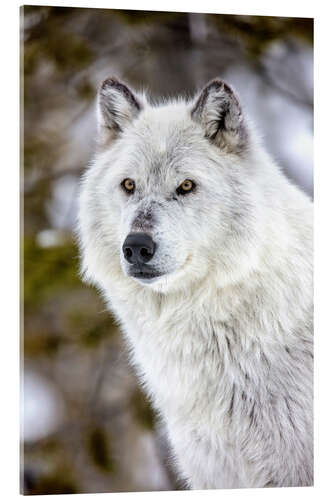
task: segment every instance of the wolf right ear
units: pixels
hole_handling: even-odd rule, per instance
[[[108,78],[101,85],[98,97],[98,123],[100,136],[107,138],[114,138],[121,132],[132,122],[143,108],[142,100],[135,95],[126,85],[114,78]]]
[[[201,125],[205,131],[205,135],[212,143],[229,152],[241,153],[248,141],[248,135],[241,107],[237,98],[231,89],[226,83],[219,79],[216,79],[207,84],[195,101],[194,105],[191,111],[192,119]]]

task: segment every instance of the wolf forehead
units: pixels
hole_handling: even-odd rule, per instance
[[[123,136],[122,144],[118,144],[123,152],[125,144],[128,155],[129,165],[133,165],[136,168],[141,165],[149,170],[149,175],[165,175],[166,169],[170,169],[174,173],[180,173],[191,165],[189,158],[198,155],[204,154],[205,144],[201,144],[202,136],[202,132],[198,126],[191,120],[189,112],[185,104],[168,103],[162,106],[154,107],[144,110],[141,114],[126,131],[126,135]]]

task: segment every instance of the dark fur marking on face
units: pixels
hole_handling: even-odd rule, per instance
[[[153,229],[153,225],[155,221],[153,216],[152,207],[147,208],[149,209],[144,210],[140,210],[133,221],[132,226],[132,230],[145,231],[149,232]]]
[[[166,201],[179,201],[179,198],[173,195],[168,197],[167,196]]]

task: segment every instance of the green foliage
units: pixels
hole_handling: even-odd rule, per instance
[[[29,136],[29,130],[25,131],[24,156],[24,163],[25,173],[29,173],[32,168],[39,168],[45,172],[45,168],[46,158],[48,164],[54,161],[56,157],[55,151],[53,150],[55,143],[60,143],[61,138],[56,139],[53,134],[52,138],[39,135],[37,136]]]
[[[143,24],[164,24],[173,20],[176,18],[184,17],[188,14],[173,12],[151,11],[139,10],[141,11],[131,10],[120,10],[114,9],[113,14],[117,15],[126,23],[130,25],[135,26]]]
[[[46,356],[50,357],[55,355],[58,351],[61,345],[61,344],[65,342],[65,338],[63,336],[57,335],[53,332],[48,331],[46,327],[41,330],[32,332],[26,327],[24,334],[24,351],[26,356],[34,357],[39,356]]]
[[[78,256],[77,249],[71,241],[64,245],[47,248],[42,248],[36,244],[35,238],[30,237],[25,239],[24,246],[24,301],[25,309],[30,309],[35,307],[39,307],[56,292],[82,286],[79,276]]]
[[[66,244],[47,248],[42,248],[36,244],[35,238],[26,237],[24,247],[24,303],[25,315],[24,344],[25,354],[31,356],[56,355],[63,344],[73,343],[84,348],[94,349],[102,342],[112,337],[118,330],[110,313],[106,311],[103,303],[96,291],[84,285],[79,276],[78,251],[71,239]]]
[[[309,43],[313,43],[313,19],[308,19],[286,18],[263,16],[219,15],[215,14],[210,17],[222,35],[227,36],[243,45],[249,59],[257,58],[263,54],[269,44],[276,40],[282,40],[291,36],[301,37]]]
[[[140,388],[136,388],[132,395],[130,402],[137,422],[144,428],[150,430],[154,429],[156,417],[151,405],[146,395],[142,392]]]
[[[28,473],[26,473],[25,479],[27,490],[24,494],[33,495],[43,495],[72,494],[79,493],[76,482],[66,470],[63,467],[58,469],[47,475],[36,478]]]
[[[103,472],[110,473],[114,471],[115,463],[111,456],[110,437],[105,429],[101,427],[98,427],[91,429],[88,435],[88,446],[89,454],[94,464],[98,468]]]
[[[93,52],[84,40],[79,37],[57,29],[50,29],[48,36],[47,43],[46,43],[40,47],[43,54],[53,60],[60,70],[69,70],[73,71],[78,70],[88,65],[93,60]]]
[[[34,487],[29,489],[29,494],[36,495],[47,495],[70,494],[74,494],[78,493],[77,488],[71,479],[68,479],[63,476],[62,470],[60,473],[44,477],[42,477],[38,483]]]
[[[100,313],[93,301],[92,307],[77,308],[69,311],[67,318],[68,330],[72,337],[76,337],[84,347],[91,348],[97,347],[101,342],[110,337],[118,330],[109,312]]]
[[[84,101],[90,101],[95,97],[96,93],[96,89],[92,86],[90,82],[86,80],[84,80],[76,87],[76,91],[79,98]]]
[[[71,30],[72,23],[67,27],[66,21],[71,19],[71,9],[57,9],[47,9],[43,11],[39,11],[40,19],[34,26],[29,29],[29,36],[25,43],[24,50],[24,71],[25,77],[32,75],[35,71],[38,65],[41,60],[53,62],[59,71],[76,71],[82,69],[92,62],[94,57],[94,53],[91,47],[83,37],[76,34]],[[74,9],[74,14],[80,14],[80,11]]]

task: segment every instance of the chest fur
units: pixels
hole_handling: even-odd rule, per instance
[[[165,304],[161,304],[159,311],[143,308],[129,320],[127,315],[125,332],[133,346],[133,357],[143,381],[155,404],[170,422],[184,421],[188,427],[191,421],[197,427],[226,428],[246,414],[250,419],[254,404],[260,405],[266,413],[274,413],[274,409],[286,396],[296,392],[299,399],[298,384],[304,377],[309,378],[311,358],[307,352],[308,347],[302,338],[294,339],[292,335],[279,331],[275,336],[265,330],[266,324],[252,313],[252,322],[245,315],[243,319],[236,318],[222,309],[215,315],[204,306],[188,311],[176,304],[167,310]]]
[[[205,476],[198,484],[219,487],[231,487],[250,484],[261,485],[268,483],[271,477],[277,477],[277,469],[290,459],[296,465],[286,484],[296,484],[294,476],[298,465],[304,462],[311,463],[312,444],[312,339],[311,308],[294,302],[292,309],[287,298],[282,301],[257,292],[246,296],[239,293],[221,297],[217,294],[198,294],[198,301],[193,295],[190,302],[167,298],[152,302],[145,295],[136,295],[133,301],[113,301],[113,306],[123,324],[123,330],[132,348],[133,361],[147,392],[166,424],[169,437],[175,451],[184,477],[199,477],[209,461],[213,464],[210,479]],[[239,464],[246,477],[238,478]],[[285,484],[284,476],[276,480],[277,484]],[[262,460],[265,460],[265,473],[262,472]],[[307,468],[304,473],[307,478],[310,473]]]

